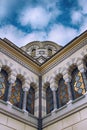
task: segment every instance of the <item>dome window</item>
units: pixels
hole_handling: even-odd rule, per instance
[[[32,49],[31,54],[31,55],[33,58],[36,54],[36,49],[34,49],[36,48]]]
[[[52,49],[50,48],[48,48],[48,55],[49,57],[52,56]]]

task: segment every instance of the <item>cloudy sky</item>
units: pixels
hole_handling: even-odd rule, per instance
[[[57,43],[64,46],[65,45],[74,38],[80,34],[87,29],[87,0],[0,0],[0,37],[2,38],[6,38],[8,39],[18,46],[22,46],[32,41],[47,41],[47,40],[56,42]]]

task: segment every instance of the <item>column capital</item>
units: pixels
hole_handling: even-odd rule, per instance
[[[25,81],[22,86],[23,86],[24,89],[26,86],[26,88],[30,88],[30,83],[25,80]]]
[[[79,71],[82,73],[86,72],[86,68],[85,67],[81,68],[78,67]]]
[[[16,80],[16,75],[12,72],[11,72],[8,77],[9,84],[10,83],[14,83]]]
[[[23,91],[28,91],[30,89],[27,87],[23,87]]]
[[[56,91],[57,89],[57,87],[51,87],[52,92],[53,91]]]
[[[78,68],[81,73],[86,72],[86,67],[84,63],[82,61],[81,64],[78,65]]]
[[[54,82],[50,83],[50,87],[52,91],[56,91],[58,87],[58,83],[57,85],[56,81],[52,81]]]
[[[10,77],[12,76],[8,77],[8,79],[9,83],[13,84],[16,80],[16,77]]]
[[[69,73],[65,73],[67,74],[63,75],[63,77],[66,83],[67,82],[71,82],[71,75]]]

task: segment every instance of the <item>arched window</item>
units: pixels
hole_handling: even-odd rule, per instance
[[[46,108],[47,114],[51,112],[52,111],[54,107],[53,102],[53,95],[52,91],[49,86],[48,86],[46,90]]]
[[[34,109],[35,97],[35,89],[31,86],[28,92],[27,97],[27,102],[26,109],[29,113],[34,114]]]
[[[17,107],[22,109],[23,97],[22,83],[20,80],[20,79],[17,78],[12,88],[12,91],[10,101],[13,105]]]
[[[0,99],[6,101],[7,101],[7,97],[9,85],[8,80],[8,75],[6,71],[2,69],[0,73]]]
[[[48,48],[48,55],[49,57],[52,56],[52,49],[50,48]]]
[[[71,75],[72,79],[71,82],[71,86],[73,99],[75,99],[81,96],[85,93],[85,89],[83,79],[80,71],[79,71],[77,67],[72,71]]]
[[[67,86],[63,78],[60,78],[59,82],[58,83],[58,87],[56,92],[57,104],[57,108],[59,108],[65,105],[68,101],[68,91]]]
[[[33,58],[36,54],[36,49],[34,47],[31,52],[31,56],[33,56]]]

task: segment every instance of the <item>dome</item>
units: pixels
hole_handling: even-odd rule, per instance
[[[35,60],[35,58],[38,62],[42,63],[47,59],[53,55],[59,50],[63,47],[61,46],[56,43],[49,41],[42,41],[44,42],[37,41],[33,41],[35,42],[31,42],[20,48],[22,49],[28,54]]]

